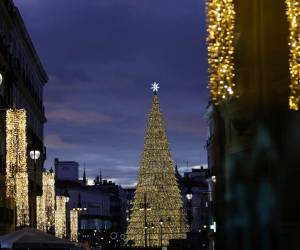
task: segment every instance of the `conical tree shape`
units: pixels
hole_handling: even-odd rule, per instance
[[[158,246],[162,245],[167,246],[170,239],[184,239],[188,230],[184,213],[181,196],[175,174],[173,163],[165,128],[162,114],[160,111],[159,99],[156,93],[153,97],[152,108],[149,118],[142,157],[140,165],[140,171],[128,228],[127,235],[128,240],[133,240],[136,246]]]

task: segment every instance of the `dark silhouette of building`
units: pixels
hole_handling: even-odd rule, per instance
[[[290,83],[288,34],[289,30],[286,13],[286,2],[282,0],[254,0],[252,1],[233,1],[236,13],[234,35],[235,79],[237,97],[223,100],[218,106],[209,105],[207,117],[210,129],[210,133],[207,143],[209,169],[216,180],[212,186],[213,195],[211,220],[216,222],[216,232],[211,231],[211,249],[222,250],[244,250],[248,249],[263,250],[275,249],[295,250],[300,249],[300,198],[297,194],[300,173],[299,168],[300,140],[299,133],[300,117],[299,112],[289,110],[289,87]]]
[[[79,216],[79,242],[90,242],[93,246],[108,245],[111,240],[109,235],[113,232],[117,233],[118,237],[118,242],[120,242],[120,236],[126,232],[126,206],[127,202],[126,198],[126,194],[121,186],[117,185],[111,181],[103,179],[101,172],[92,182],[87,176],[84,168],[82,179],[75,179],[74,176],[78,176],[78,171],[79,167],[78,163],[69,161],[60,161],[56,158],[55,163],[55,168],[60,174],[60,178],[56,177],[56,195],[63,195],[67,190],[70,197],[67,207],[67,220],[69,225],[70,210],[78,208],[82,209]]]
[[[192,249],[208,249],[208,236],[207,234],[209,226],[209,192],[207,179],[208,173],[208,169],[202,167],[198,168],[194,168],[189,172],[184,172],[183,177],[179,173],[176,166],[176,175],[180,186],[182,198],[184,205],[185,213],[187,216],[187,220],[190,225],[190,229],[189,240],[191,241],[191,245]],[[187,197],[188,194],[192,194],[190,201]]]
[[[14,230],[14,204],[6,200],[5,187],[6,154],[5,135],[5,110],[13,107],[26,109],[27,113],[28,158],[29,180],[30,223],[33,227],[36,223],[36,218],[35,214],[36,208],[36,195],[40,195],[42,191],[41,184],[41,180],[43,164],[46,157],[46,151],[43,141],[44,133],[43,135],[44,124],[46,121],[43,103],[43,89],[48,79],[46,72],[45,72],[28,33],[18,8],[14,4],[12,0],[4,0],[0,2],[0,76],[1,80],[0,91],[0,169],[0,234]],[[39,150],[41,154],[40,158],[35,162],[29,158],[29,150]]]

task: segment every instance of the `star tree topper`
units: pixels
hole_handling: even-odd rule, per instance
[[[154,93],[154,94],[158,94],[157,93],[160,88],[159,85],[159,83],[155,82],[153,83],[152,84],[151,90],[152,89]]]

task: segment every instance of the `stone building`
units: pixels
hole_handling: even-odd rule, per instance
[[[209,227],[209,191],[207,179],[208,175],[208,169],[202,167],[198,168],[194,168],[189,172],[184,172],[183,177],[177,172],[177,178],[180,186],[182,198],[184,205],[185,212],[190,228],[190,238],[192,245],[193,249],[207,249],[208,245],[207,234],[207,230]],[[191,198],[192,199],[188,200],[188,194],[192,194]]]
[[[0,92],[0,141],[0,234],[5,233],[14,229],[15,220],[14,211],[14,204],[5,199],[5,172],[6,166],[5,125],[5,110],[13,107],[26,109],[27,113],[28,158],[29,180],[30,225],[35,226],[36,195],[40,195],[42,191],[41,186],[41,180],[43,164],[46,157],[46,151],[43,140],[44,134],[43,135],[44,124],[46,121],[43,103],[43,89],[48,79],[47,75],[42,65],[28,33],[18,8],[14,4],[12,0],[4,0],[0,2],[0,73],[1,77]],[[35,162],[29,158],[29,150],[39,150],[41,154],[40,158]]]
[[[117,233],[119,239],[120,235],[125,233],[126,227],[126,211],[127,205],[126,194],[122,187],[112,182],[102,178],[101,174],[95,178],[93,182],[92,182],[86,177],[85,168],[83,172],[83,178],[79,179],[72,178],[72,176],[77,176],[75,172],[78,171],[78,163],[67,161],[60,161],[56,158],[55,163],[55,170],[60,173],[60,178],[56,178],[56,195],[64,195],[66,192],[71,196],[67,205],[67,212],[68,224],[70,223],[69,219],[70,211],[75,208],[81,208],[82,210],[79,216],[79,241],[83,242],[87,241],[91,243],[95,246],[103,244],[103,245],[107,245],[110,240],[109,235],[113,232]],[[68,167],[64,173],[63,169],[67,167]],[[69,172],[70,176],[64,174]]]

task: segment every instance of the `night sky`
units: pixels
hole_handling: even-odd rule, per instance
[[[115,181],[119,184],[129,185],[135,182],[138,173],[139,161],[143,148],[143,143],[148,114],[150,110],[152,94],[150,87],[152,81],[159,81],[161,88],[159,92],[161,107],[166,123],[169,140],[174,160],[178,163],[181,172],[186,171],[187,161],[190,167],[206,164],[206,152],[204,147],[207,131],[204,115],[208,97],[207,88],[207,64],[205,40],[205,7],[204,0],[64,0],[13,0],[20,11],[43,64],[50,78],[44,93],[44,100],[48,122],[45,127],[45,140],[48,158],[44,166],[49,169],[53,164],[53,160],[56,156],[62,160],[77,160],[81,166],[80,176],[85,164],[88,178],[96,176],[101,168],[104,177]]]

